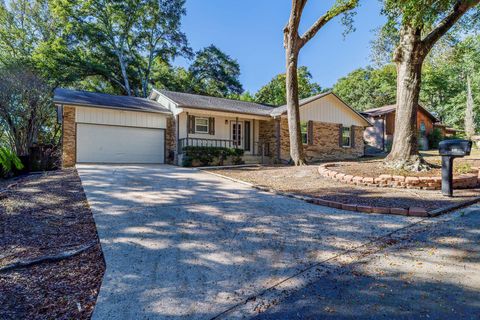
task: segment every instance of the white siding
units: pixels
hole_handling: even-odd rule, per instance
[[[301,121],[309,121],[309,120],[321,122],[342,124],[344,126],[366,126],[367,124],[361,119],[359,115],[346,106],[338,99],[333,95],[327,95],[327,96],[320,98],[300,107],[300,117]]]
[[[76,123],[83,123],[111,125],[134,127],[153,128],[166,128],[166,115],[162,114],[154,113],[131,111],[96,108],[82,107],[76,107]]]
[[[236,117],[215,116],[204,113],[197,113],[189,112],[188,115],[192,115],[196,117],[204,117],[208,118],[211,117],[215,118],[215,134],[213,135],[206,133],[188,133],[188,137],[191,138],[210,139],[231,140],[231,123],[236,121]],[[250,121],[250,131],[251,129],[250,140],[251,149],[252,151],[255,141],[258,141],[258,131],[259,121],[254,119],[239,117],[238,120],[239,122]],[[187,133],[188,129],[187,124],[187,113],[183,112],[179,114],[179,139],[187,138]],[[255,128],[255,132],[253,134],[253,128]]]

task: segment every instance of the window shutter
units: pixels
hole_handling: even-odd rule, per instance
[[[195,133],[195,116],[189,115],[188,118],[188,133],[193,133],[191,134]]]
[[[209,134],[211,135],[215,135],[215,119],[214,117],[210,117],[209,120]]]
[[[350,128],[350,132],[351,138],[350,136],[351,142],[351,148],[354,148],[355,146],[355,128],[356,127],[352,126]]]
[[[344,125],[340,124],[339,129],[339,146],[342,147],[343,147],[343,136],[342,138],[343,132],[343,126]]]
[[[309,145],[313,145],[313,140],[314,142],[313,135],[313,121],[308,121],[307,136],[307,144]]]

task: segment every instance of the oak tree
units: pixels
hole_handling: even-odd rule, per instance
[[[426,57],[436,43],[463,17],[468,18],[464,15],[479,4],[480,0],[429,0],[425,1],[409,0],[400,1],[394,0],[384,0],[383,13],[387,16],[388,20],[386,27],[398,33],[398,41],[393,56],[393,60],[396,64],[397,72],[397,106],[395,124],[395,132],[391,151],[385,162],[392,167],[416,171],[428,169],[428,165],[419,154],[416,127],[416,120],[421,84],[422,67]]]
[[[292,160],[295,165],[302,165],[306,164],[301,137],[298,89],[298,75],[297,70],[299,54],[304,45],[310,41],[315,36],[318,31],[334,18],[342,14],[347,14],[347,22],[349,17],[348,13],[358,5],[358,0],[337,0],[333,6],[325,13],[315,21],[313,25],[305,32],[301,36],[299,33],[299,27],[303,13],[307,0],[292,0],[292,6],[288,23],[284,29],[284,46],[286,53],[286,89],[287,111],[290,142],[290,153]]]

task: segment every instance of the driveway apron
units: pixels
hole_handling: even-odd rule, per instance
[[[246,185],[218,177],[198,170],[164,165],[76,165],[94,216],[107,266],[94,313],[93,319],[209,319],[303,269],[415,222],[418,218],[349,212],[310,204],[302,201],[255,190]]]

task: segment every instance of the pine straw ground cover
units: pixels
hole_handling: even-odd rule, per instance
[[[93,218],[84,194],[80,180],[75,170],[71,169],[24,177],[18,180],[18,185],[7,192],[7,197],[0,200],[0,269],[19,260],[29,261],[36,258],[55,255],[83,245],[90,244],[88,249],[77,255],[56,261],[46,261],[25,267],[19,267],[5,271],[0,271],[0,319],[87,319],[91,316],[105,268],[103,257],[99,243]]]
[[[455,190],[453,199],[442,196],[440,191],[371,187],[351,185],[321,177],[318,171],[318,165],[311,165],[301,167],[283,166],[244,167],[240,168],[210,170],[214,173],[240,180],[259,186],[267,187],[278,191],[310,196],[325,200],[339,202],[345,204],[382,207],[393,207],[400,208],[419,207],[431,210],[442,208],[458,203],[464,202],[480,196],[480,189]]]

